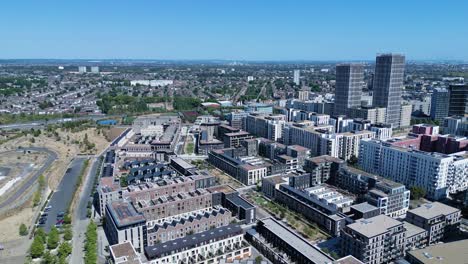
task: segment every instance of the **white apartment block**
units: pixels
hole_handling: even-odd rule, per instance
[[[375,138],[380,140],[384,140],[384,141],[392,138],[393,131],[391,126],[387,127],[383,126],[371,126],[369,130],[375,132]]]
[[[362,139],[369,139],[375,137],[375,132],[371,131],[357,131],[342,133],[334,133],[330,134],[318,132],[312,127],[299,127],[289,124],[284,129],[284,143],[287,145],[299,145],[311,149],[311,155],[314,156],[327,155],[340,158],[344,160],[348,160],[353,156],[359,157],[359,144]]]
[[[416,186],[424,188],[429,198],[436,199],[440,199],[445,198],[448,194],[467,189],[468,174],[467,172],[468,156],[464,153],[457,153],[450,155],[426,152],[398,147],[393,146],[389,143],[384,142],[377,140],[362,140],[360,144],[360,149],[359,164],[360,168],[370,173],[374,173],[397,182],[403,183],[408,187]]]
[[[412,105],[403,105],[401,106],[400,117],[400,122],[399,127],[409,127],[410,125],[412,109]]]

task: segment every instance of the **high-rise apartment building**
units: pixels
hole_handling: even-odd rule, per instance
[[[403,83],[405,64],[405,56],[398,54],[380,54],[376,58],[375,72],[373,82],[373,105],[377,107],[386,107],[386,123],[390,124],[394,127],[398,127],[400,124],[401,110],[401,98]]]
[[[346,114],[348,108],[360,107],[361,103],[361,98],[364,74],[363,71],[363,66],[359,64],[342,64],[336,66],[336,77],[335,100],[334,115]]]
[[[449,93],[447,89],[443,88],[435,88],[432,94],[431,101],[431,109],[430,113],[431,119],[437,121],[441,122],[445,119],[444,118],[448,116],[449,104]]]
[[[296,85],[300,85],[300,70],[294,70],[294,76],[293,80]]]

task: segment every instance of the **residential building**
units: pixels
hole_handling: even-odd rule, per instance
[[[409,148],[405,148],[392,145],[392,142],[384,142],[376,140],[362,140],[360,146],[359,167],[365,171],[376,174],[400,183],[404,184],[409,187],[417,186],[426,190],[427,196],[433,199],[441,199],[446,197],[449,193],[453,193],[467,189],[468,175],[466,171],[468,159],[465,153],[456,153],[448,155],[433,152],[431,153]]]
[[[467,251],[468,245],[468,239],[453,242],[443,243],[429,246],[422,249],[418,249],[412,250],[407,253],[407,258],[410,263],[415,264],[440,264],[444,263],[448,264],[457,263],[467,263],[468,255]]]
[[[448,89],[449,91],[449,104],[448,102],[449,108],[448,115],[451,116],[463,116],[468,113],[468,84],[465,84],[461,85],[450,85]]]
[[[300,70],[294,70],[293,82],[297,85],[300,85]]]
[[[438,242],[449,234],[453,233],[457,231],[461,220],[461,212],[459,209],[437,202],[432,202],[421,205],[418,207],[407,212],[406,221],[421,228],[425,229],[428,233],[428,243],[433,244]]]
[[[359,195],[370,204],[380,209],[380,213],[395,218],[400,218],[405,216],[409,208],[410,196],[410,192],[403,184],[397,183],[387,179],[350,167],[342,166],[339,170],[334,184],[343,189]]]
[[[387,140],[391,138],[392,138],[393,129],[392,129],[391,125],[387,124],[377,123],[376,124],[372,124],[369,128],[369,130],[375,132],[375,138],[381,140]]]
[[[452,117],[448,117],[444,119],[443,126],[443,132],[446,134],[451,134],[459,136],[463,136],[468,137],[468,118],[464,116],[456,116]]]
[[[106,206],[105,231],[110,246],[129,241],[138,252],[142,252],[146,242],[147,231],[146,226],[146,220],[143,214],[135,210],[131,203],[123,201],[116,201],[108,203]]]
[[[241,259],[251,257],[251,246],[244,240],[242,227],[232,224],[230,225],[208,230],[201,233],[190,235],[170,241],[145,247],[145,255],[148,260],[148,264],[190,263],[201,264],[218,262],[222,259],[227,259],[232,262],[235,259]]]
[[[405,244],[405,237],[406,233],[403,223],[385,215],[379,215],[371,218],[358,220],[354,223],[347,225],[342,231],[342,235],[341,250],[344,255],[352,255],[366,264],[371,264],[388,263],[404,256]]]
[[[282,134],[283,128],[286,122],[286,116],[282,115],[267,115],[255,113],[250,113],[246,118],[246,126],[245,130],[255,136],[260,137],[266,138],[275,141],[282,141]]]
[[[248,132],[244,131],[240,131],[238,132],[228,133],[224,134],[223,140],[224,144],[224,147],[227,148],[240,147],[243,140],[251,139],[254,137]]]
[[[237,112],[232,112],[228,114],[226,119],[228,120],[230,126],[237,129],[245,129],[245,118],[247,117],[248,113],[243,111],[235,111]]]
[[[346,114],[348,108],[361,107],[361,99],[362,89],[364,82],[364,72],[363,65],[357,64],[341,64],[336,66],[336,76],[335,99],[335,103],[334,114],[339,115]]]
[[[404,127],[409,127],[411,123],[412,105],[407,104],[405,105],[401,105],[400,118],[399,123],[399,127],[406,128]]]
[[[232,214],[229,210],[222,208],[212,208],[196,211],[186,214],[180,215],[162,223],[158,223],[147,229],[147,244],[149,247],[158,243],[162,243],[196,233],[200,233],[211,229],[229,225],[232,220]]]
[[[443,88],[435,88],[433,91],[431,99],[431,108],[430,115],[432,120],[442,123],[444,119],[448,116],[449,108],[449,92],[447,89]]]
[[[303,168],[305,171],[310,173],[310,178],[311,180],[309,184],[311,186],[319,185],[326,182],[330,179],[334,180],[335,179],[339,169],[344,163],[344,161],[340,159],[326,155],[322,155],[324,156],[319,156],[311,158],[307,158],[305,161],[305,164]]]
[[[260,220],[255,228],[247,231],[246,236],[246,240],[256,247],[258,250],[270,260],[274,260],[273,263],[279,263],[283,264],[290,263],[296,263],[313,264],[317,263],[326,264],[331,264],[334,260],[301,236],[297,234],[280,222],[271,217]]]
[[[348,114],[347,112],[348,117],[355,118],[361,118],[365,120],[369,120],[371,124],[380,123],[384,123],[387,121],[385,120],[387,109],[384,107],[377,107],[364,106],[360,107],[357,107],[348,109]]]
[[[376,62],[373,83],[373,105],[376,107],[382,107],[386,108],[386,118],[385,123],[391,124],[394,128],[400,126],[401,110],[401,102],[402,100],[401,95],[403,87],[404,72],[405,66],[405,56],[398,54],[381,54],[376,57]]]

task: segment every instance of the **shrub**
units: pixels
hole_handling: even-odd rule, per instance
[[[22,223],[19,228],[19,233],[21,236],[25,236],[28,235],[28,230],[25,224]]]

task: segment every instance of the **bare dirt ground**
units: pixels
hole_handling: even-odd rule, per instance
[[[45,147],[57,153],[58,158],[44,174],[46,176],[48,184],[48,189],[45,195],[57,187],[69,164],[72,159],[79,154],[94,154],[99,153],[107,147],[109,142],[104,135],[107,131],[103,130],[99,131],[94,128],[88,128],[85,130],[74,133],[60,129],[56,129],[56,134],[43,132],[39,136],[34,138],[34,143],[31,142],[32,135],[24,136],[10,140],[0,145],[0,152],[17,149],[20,146],[27,147],[32,146],[41,147]],[[30,201],[23,206],[23,209],[19,210],[13,215],[0,220],[0,242],[4,245],[6,249],[0,253],[0,259],[16,259],[18,253],[19,259],[24,256],[31,242],[28,236],[24,237],[19,237],[19,224],[24,223],[30,229],[39,208],[32,208],[32,202]],[[83,144],[86,136],[90,145]],[[95,144],[92,148],[87,146]]]
[[[21,180],[17,182],[6,191],[4,195],[0,195],[0,200],[5,199],[8,194],[21,185],[21,182],[23,182],[27,179],[38,169],[43,165],[47,157],[47,155],[43,153],[34,153],[12,152],[0,152],[0,167],[9,168],[10,170],[8,174],[4,177],[0,178],[0,188],[4,187],[7,183],[19,176],[22,176]]]
[[[59,158],[51,167],[48,171],[48,175],[44,175],[48,177],[48,184],[51,189],[55,189],[60,181],[70,161],[78,154],[93,154],[98,153],[107,147],[109,143],[103,134],[106,133],[98,133],[95,128],[88,128],[88,129],[74,133],[65,131],[57,128],[58,137],[53,135],[49,137],[44,131],[40,136],[36,137],[34,143],[30,142],[31,135],[12,140],[4,144],[0,147],[0,151],[5,150],[15,149],[20,146],[26,147],[30,146],[45,147],[57,153]],[[86,149],[80,142],[83,142],[86,133],[89,142],[95,144],[95,148],[91,150]]]

